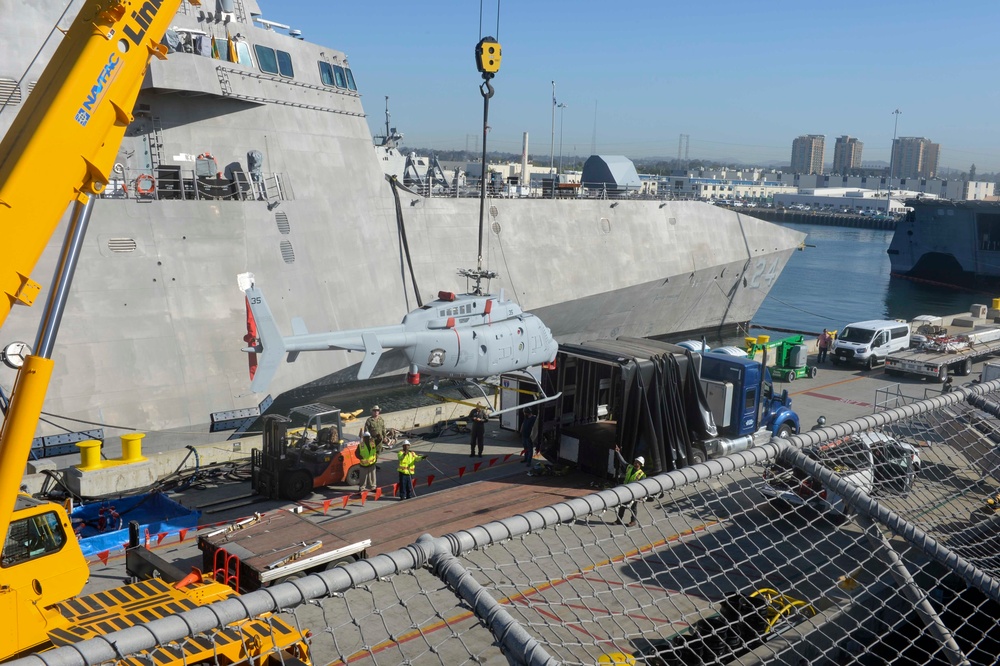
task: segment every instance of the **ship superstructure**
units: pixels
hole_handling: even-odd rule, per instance
[[[922,198],[906,201],[913,210],[898,222],[888,252],[893,275],[966,288],[995,288],[1000,282],[1000,202],[958,201]]]
[[[51,434],[88,427],[58,417],[144,430],[185,429],[209,423],[211,414],[255,409],[265,397],[251,392],[240,336],[246,331],[246,308],[236,275],[250,271],[268,288],[269,303],[278,321],[302,317],[311,330],[338,330],[394,324],[416,304],[416,292],[429,301],[439,290],[464,291],[466,281],[455,273],[455,257],[475,256],[480,205],[476,198],[421,197],[387,180],[372,140],[360,92],[363,80],[341,51],[299,39],[263,20],[254,0],[237,0],[195,7],[185,3],[168,40],[173,53],[151,65],[106,194],[97,200],[55,353],[56,371],[46,402]],[[491,285],[545,321],[560,342],[607,337],[661,335],[733,326],[751,319],[803,235],[748,216],[696,202],[604,198],[544,199],[490,198],[487,207],[486,261],[503,275]],[[0,4],[0,38],[5,56],[0,73],[1,132],[5,130],[54,47],[51,39],[35,64],[28,64],[67,5],[61,0],[39,0],[27,8]],[[316,381],[332,383],[354,379],[362,355],[333,350],[286,367],[270,388],[273,395]],[[7,321],[2,342],[34,340],[40,308],[18,308]],[[51,275],[59,251],[54,242],[40,260],[38,275]],[[15,372],[2,368],[0,386],[10,388]],[[375,373],[400,370],[386,361]],[[66,15],[75,14],[82,2],[75,0]]]

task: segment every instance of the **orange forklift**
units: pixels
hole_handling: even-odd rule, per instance
[[[251,484],[254,492],[272,499],[299,501],[308,496],[314,489],[334,484],[358,485],[362,475],[357,449],[359,441],[344,441],[341,410],[321,403],[315,403],[291,409],[288,417],[269,415],[264,417],[262,449],[253,451],[251,458]]]

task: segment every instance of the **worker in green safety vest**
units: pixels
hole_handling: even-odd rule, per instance
[[[632,464],[629,464],[620,452],[620,448],[616,446],[615,451],[619,464],[625,467],[625,483],[632,483],[643,479],[647,476],[643,470],[644,460],[643,456],[637,456],[634,460]],[[620,505],[618,511],[618,524],[623,524],[626,511],[630,511],[632,518],[627,524],[628,527],[633,527],[637,525],[636,503],[634,500]]]
[[[359,492],[366,490],[375,490],[377,486],[376,479],[376,467],[378,451],[377,446],[372,440],[372,436],[370,432],[364,430],[362,441],[359,445],[357,451],[362,474],[359,484]]]
[[[399,473],[399,491],[401,500],[412,498],[416,496],[413,484],[413,476],[415,472],[415,463],[420,460],[425,460],[427,456],[414,453],[410,449],[410,444],[409,440],[405,440],[402,446],[402,450],[397,454],[399,463],[398,469]]]

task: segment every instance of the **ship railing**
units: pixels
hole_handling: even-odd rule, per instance
[[[246,23],[245,15],[246,16],[243,0],[231,0],[231,11],[228,12],[224,2],[219,5],[219,20],[224,20],[227,14],[231,14],[239,23]],[[182,0],[177,12],[179,14],[201,16],[206,13],[206,3],[202,2],[197,5],[193,4],[190,0]],[[214,7],[216,3],[213,3],[207,7]],[[212,13],[210,8],[207,13]]]
[[[503,185],[492,182],[487,184],[487,196],[497,198],[534,199],[565,199],[665,201],[682,200],[694,200],[696,197],[670,191],[658,192],[643,191],[635,187],[619,188],[602,183],[561,183],[553,187],[550,181],[545,181],[541,186],[535,185],[529,188],[520,188],[517,184]],[[450,198],[474,198],[480,195],[480,182],[478,178],[467,178],[457,187],[453,184],[445,185],[411,181],[405,183],[408,188],[425,197]]]
[[[211,175],[197,173],[195,169],[185,169],[176,165],[162,165],[154,170],[116,167],[101,197],[107,199],[212,201],[244,201],[257,200],[271,202],[293,199],[286,174],[276,172],[263,172],[257,175],[249,174],[238,168],[231,169]]]
[[[997,535],[1000,465],[994,444],[1000,412],[1000,380],[957,388],[947,393],[660,474],[435,538],[427,534],[409,546],[197,609],[45,653],[44,664],[87,666],[120,661],[161,641],[180,653],[193,642],[231,640],[226,633],[206,633],[225,624],[275,611],[291,614],[294,626],[310,629],[312,663],[423,664],[490,663],[534,664],[655,663],[880,663],[994,663],[1000,651],[995,623],[1000,607],[1000,560]],[[559,466],[536,462],[532,474],[558,473]],[[13,664],[37,666],[42,660],[36,656]],[[650,454],[627,443],[626,455]],[[545,485],[556,488],[566,480],[553,477]]]

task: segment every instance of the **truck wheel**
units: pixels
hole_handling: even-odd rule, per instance
[[[291,501],[299,501],[310,495],[313,489],[313,479],[311,474],[305,469],[295,469],[286,473],[282,479],[282,493],[285,498]]]
[[[691,458],[688,464],[695,464],[707,462],[707,454],[704,448],[699,445],[692,445],[691,450]]]
[[[942,365],[939,370],[938,376],[938,380],[943,383],[947,380],[948,376],[948,365]]]
[[[324,570],[328,571],[336,568],[345,566],[353,563],[357,560],[352,556],[348,556],[333,561],[325,565]]]
[[[794,434],[793,428],[790,424],[786,422],[781,425],[777,433],[776,437],[781,438],[786,438],[793,434]]]
[[[304,578],[306,574],[300,571],[276,579],[270,583],[271,586],[276,585],[287,582],[298,580]]]
[[[874,354],[867,359],[865,366],[865,370],[871,371],[875,369],[877,364],[877,360]]]
[[[961,376],[969,376],[972,372],[972,359],[965,359],[960,368],[958,374]]]
[[[786,375],[786,381],[791,382],[795,381],[796,375],[796,374],[794,370],[790,370]]]
[[[349,468],[345,477],[345,482],[347,485],[356,486],[360,485],[361,477],[362,474],[360,465],[354,465]]]
[[[810,378],[814,378],[818,375],[818,371],[817,367],[813,366],[813,367],[809,368],[809,376]]]

